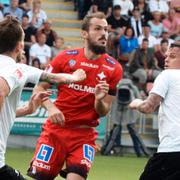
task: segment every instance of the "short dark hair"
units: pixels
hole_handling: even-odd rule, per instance
[[[23,36],[23,31],[20,23],[15,17],[7,15],[1,22],[0,20],[0,54],[7,52],[10,52],[14,50],[18,42],[22,40]]]
[[[168,40],[164,39],[162,39],[160,43],[160,44],[167,43],[168,44],[169,43]]]
[[[95,18],[102,19],[106,19],[106,17],[104,13],[102,12],[95,12],[97,13],[93,13],[89,15],[86,15],[83,20],[82,24],[82,28],[80,29],[87,31],[89,30],[90,23],[91,19]]]
[[[141,41],[145,42],[149,42],[150,41],[146,38],[142,38],[144,39]]]
[[[23,14],[22,18],[24,18],[24,17],[29,19],[29,16],[27,14]]]
[[[113,11],[116,10],[121,10],[121,6],[120,5],[116,5],[114,6],[113,7]]]

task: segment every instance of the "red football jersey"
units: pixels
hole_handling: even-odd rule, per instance
[[[55,104],[63,113],[65,117],[65,125],[68,126],[86,125],[94,127],[99,124],[98,120],[99,116],[96,112],[94,108],[94,102],[95,98],[94,94],[95,90],[95,87],[99,80],[105,80],[110,86],[109,95],[115,95],[116,91],[116,86],[122,77],[122,68],[120,64],[113,58],[106,54],[103,55],[99,58],[95,60],[91,60],[87,59],[84,55],[84,50],[82,47],[81,49],[69,50],[64,51],[54,58],[54,60],[50,63],[48,71],[49,70],[54,73],[71,73],[80,68],[86,72],[87,77],[84,81],[67,85],[58,85],[58,96],[55,102]]]

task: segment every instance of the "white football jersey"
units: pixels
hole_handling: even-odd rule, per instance
[[[24,85],[29,82],[34,83],[34,84],[38,83],[40,77],[43,71],[33,67],[23,64],[16,64],[14,60],[8,56],[0,55],[0,77],[1,77],[6,80],[7,83],[9,87],[10,91],[7,97],[5,98],[3,106],[1,111],[0,112],[0,168],[5,165],[5,158],[4,156],[6,148],[7,141],[9,134],[14,122],[16,114],[16,109],[18,105]]]

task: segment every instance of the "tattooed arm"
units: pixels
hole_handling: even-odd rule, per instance
[[[80,69],[78,69],[74,72],[73,73],[73,74],[60,73],[56,74],[53,73],[43,72],[40,79],[44,81],[46,81],[52,83],[56,83],[67,84],[80,81],[84,80],[86,78],[86,74],[84,70]]]
[[[150,113],[154,112],[156,108],[160,105],[160,103],[163,99],[162,97],[154,93],[153,93],[151,94],[150,94],[146,100],[136,99],[131,102],[129,106],[131,109],[135,109],[143,113]]]

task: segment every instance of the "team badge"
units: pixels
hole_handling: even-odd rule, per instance
[[[46,163],[48,163],[52,155],[54,148],[50,146],[43,144],[42,144],[38,153],[37,154],[36,159],[42,161]]]
[[[84,144],[83,147],[83,154],[84,158],[91,162],[94,160],[95,151],[93,147],[87,144]]]
[[[102,80],[107,77],[105,76],[104,72],[102,72],[99,74],[96,75],[98,76],[100,80]]]
[[[109,63],[113,65],[115,65],[115,61],[114,60],[109,58],[105,58],[105,60]]]
[[[71,67],[75,65],[76,63],[77,62],[73,59],[71,59],[70,61],[69,59],[69,64]]]

